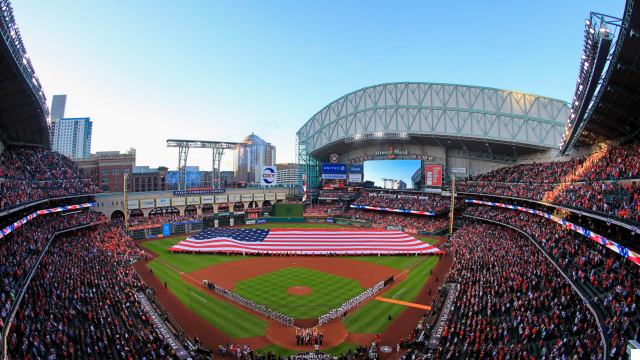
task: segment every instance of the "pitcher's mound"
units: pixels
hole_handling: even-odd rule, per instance
[[[287,292],[293,295],[298,295],[303,296],[301,295],[306,295],[312,292],[312,289],[308,287],[302,286],[295,286],[287,289]]]

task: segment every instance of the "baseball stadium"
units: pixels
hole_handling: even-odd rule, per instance
[[[154,172],[138,172],[121,164],[131,154],[107,154],[80,160],[54,149],[64,119],[56,121],[21,38],[9,0],[0,0],[1,17],[0,101],[0,232],[2,354],[4,359],[241,359],[254,360],[307,359],[629,359],[640,346],[640,245],[636,242],[640,216],[640,5],[627,0],[623,13],[613,16],[591,13],[585,22],[584,45],[574,96],[570,101],[492,87],[426,82],[393,82],[355,89],[320,109],[310,109],[295,133],[296,160],[290,185],[276,186],[285,170],[271,166],[246,167],[241,180],[228,181],[220,163],[225,151],[238,159],[251,158],[254,144],[270,149],[266,142],[253,133],[240,142],[167,138],[165,146],[176,149],[178,164],[176,172],[160,167]],[[408,189],[393,173],[384,178],[384,187],[367,184],[365,175],[375,162],[396,163],[403,160],[417,165]],[[194,181],[186,163],[195,148],[213,152],[213,170],[205,175],[210,183]],[[121,191],[104,185],[103,175],[114,175]],[[259,186],[248,186],[255,178]]]

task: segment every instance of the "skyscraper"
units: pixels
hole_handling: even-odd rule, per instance
[[[275,162],[276,151],[276,147],[265,141],[252,133],[243,140],[234,151],[234,181],[243,181],[249,183],[255,182],[256,167],[262,165],[273,166]]]
[[[51,119],[50,124],[50,144],[53,144],[55,129],[57,121],[64,118],[66,103],[66,95],[54,95],[52,101],[50,116]]]
[[[92,130],[92,121],[88,118],[63,118],[56,121],[52,129],[53,132],[51,146],[53,151],[56,151],[72,158],[90,158]]]
[[[66,99],[67,95],[54,95],[52,100],[52,104],[50,114],[51,119],[60,119],[64,118],[66,102]]]

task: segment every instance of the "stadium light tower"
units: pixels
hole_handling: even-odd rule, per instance
[[[190,148],[207,148],[213,150],[212,183],[212,188],[219,188],[220,184],[220,166],[222,155],[224,154],[224,150],[232,150],[236,148],[239,143],[235,142],[208,141],[190,140],[181,140],[169,139],[167,142],[167,147],[179,147],[179,163],[178,167],[179,175],[178,181],[179,185],[179,190],[186,190],[186,170],[188,153]],[[215,182],[216,176],[219,181]]]

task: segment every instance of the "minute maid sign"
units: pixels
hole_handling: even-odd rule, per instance
[[[404,150],[394,149],[390,146],[389,150],[380,150],[376,151],[375,155],[378,156],[382,156],[386,155],[389,159],[393,159],[397,155],[408,155],[408,150]]]

